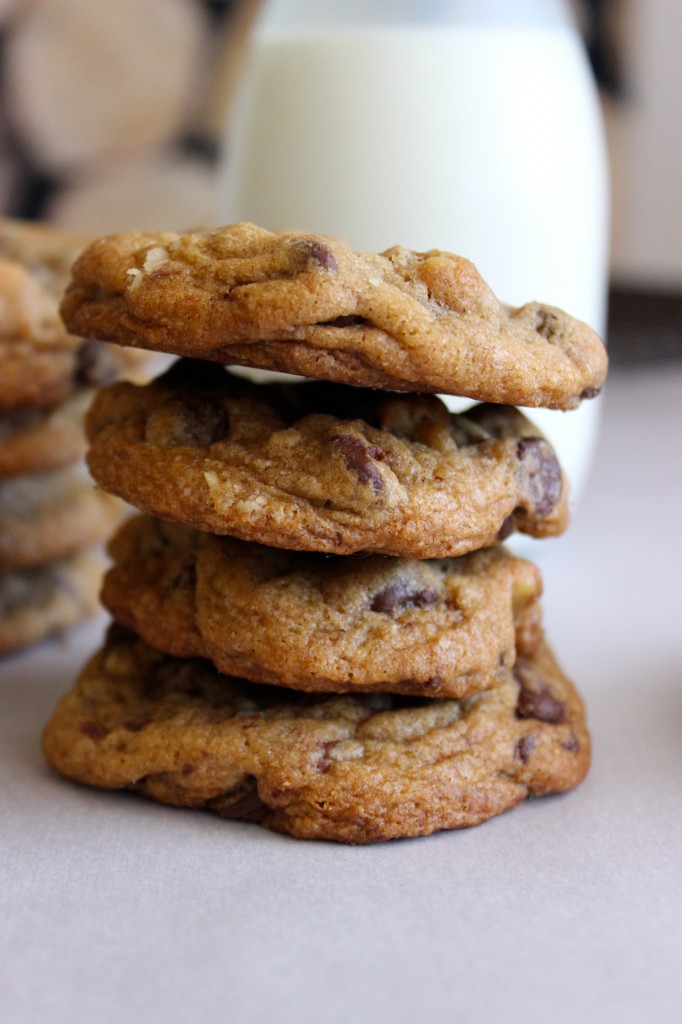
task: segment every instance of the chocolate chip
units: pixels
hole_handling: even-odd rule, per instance
[[[224,818],[239,820],[256,823],[260,822],[268,809],[267,805],[262,801],[258,793],[256,780],[251,777],[242,785],[211,802],[210,808]]]
[[[428,588],[415,589],[406,583],[399,581],[378,592],[374,597],[370,607],[372,611],[390,614],[396,609],[411,608],[415,607],[422,609],[431,607],[439,602],[439,594]]]
[[[524,763],[527,761],[536,744],[536,740],[534,736],[529,734],[519,738],[515,744],[514,753],[514,757]]]
[[[546,723],[559,724],[565,721],[565,704],[557,699],[546,685],[540,682],[536,682],[534,688],[526,686],[525,673],[516,666],[514,670],[514,675],[520,686],[516,709],[516,717],[520,719],[533,718]]]
[[[537,333],[549,340],[553,337],[556,332],[559,321],[557,316],[548,310],[541,309],[537,311],[536,329]]]
[[[342,454],[348,467],[355,472],[360,483],[369,483],[374,493],[379,493],[385,489],[384,479],[372,460],[383,461],[387,454],[382,448],[372,445],[366,445],[361,439],[345,434],[340,434],[334,439]]]
[[[336,260],[332,252],[329,248],[318,241],[306,241],[304,244],[311,260],[329,272],[336,273],[338,269]]]
[[[563,484],[560,466],[555,454],[548,442],[541,438],[525,437],[520,439],[517,445],[517,455],[528,481],[529,497],[535,513],[543,517],[549,515],[559,502],[562,494]]]
[[[86,721],[80,724],[80,732],[84,735],[94,740],[100,739],[107,735],[109,731],[106,727],[99,723],[91,721]]]
[[[228,435],[230,427],[228,413],[219,398],[194,396],[186,396],[182,406],[182,422],[180,426],[180,433],[186,440],[198,446],[209,446],[222,440]]]
[[[562,743],[563,748],[570,752],[578,752],[580,747],[579,742],[577,738],[574,734],[571,734],[568,740]]]
[[[601,387],[589,387],[584,389],[580,395],[580,399],[591,399],[597,397],[601,393],[602,389]]]

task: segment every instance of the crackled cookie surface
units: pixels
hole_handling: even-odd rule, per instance
[[[132,789],[157,800],[184,807],[205,807],[229,818],[242,818],[297,837],[363,843],[474,825],[516,805],[528,796],[568,790],[582,780],[589,766],[590,749],[581,700],[545,646],[534,657],[521,660],[496,687],[464,700],[407,698],[383,694],[316,696],[252,684],[217,675],[207,662],[169,658],[115,627],[105,648],[87,665],[75,687],[61,701],[44,731],[43,748],[50,766],[71,779],[98,787]]]
[[[148,513],[216,534],[228,534],[284,549],[346,554],[363,551],[422,558],[455,556],[493,544],[515,528],[539,537],[560,533],[567,524],[567,487],[551,446],[517,409],[488,405],[478,406],[464,416],[452,415],[435,396],[389,394],[316,382],[283,385],[254,385],[213,364],[179,360],[169,372],[145,388],[117,383],[99,393],[88,415],[89,465],[99,485]]]
[[[517,310],[500,303],[468,260],[441,251],[416,253],[397,246],[378,256],[352,252],[340,242],[320,236],[296,233],[275,234],[245,223],[186,235],[131,232],[97,240],[81,255],[73,270],[73,280],[61,308],[66,324],[76,334],[183,355],[277,370],[372,387],[420,392],[443,392],[499,403],[569,409],[601,389],[608,365],[603,344],[590,328],[557,309],[533,302]]]
[[[88,552],[42,566],[0,575],[0,654],[7,654],[43,640],[72,626],[93,614],[98,609],[98,591],[104,567],[104,560],[96,554]]]
[[[339,557],[280,550],[198,532],[193,529],[145,517],[138,517],[125,523],[109,547],[115,563],[105,580],[101,599],[117,621],[132,628],[150,644],[168,654],[209,658],[225,674],[312,691],[380,691],[432,696],[463,696],[488,687],[505,675],[519,653],[530,654],[540,645],[540,573],[530,562],[514,558],[499,547],[456,559],[425,561],[377,556]]]
[[[71,265],[87,240],[48,226],[0,219],[0,412],[32,406],[46,406],[57,402],[82,386],[98,386],[133,371],[141,362],[140,355],[98,342],[86,341],[69,334],[59,316],[58,304],[68,280]]]
[[[0,483],[0,574],[37,565],[62,558],[107,539],[124,514],[124,506],[116,499],[100,492],[75,469],[68,468],[44,473],[13,477]]]

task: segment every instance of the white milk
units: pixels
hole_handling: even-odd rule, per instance
[[[582,49],[570,26],[476,25],[409,26],[405,25],[261,30],[255,41],[229,145],[218,216],[223,223],[244,218],[273,229],[292,228],[339,236],[357,250],[380,251],[396,243],[419,250],[441,248],[470,258],[500,298],[516,306],[532,300],[558,305],[603,332],[605,317],[607,229],[606,164],[598,106]],[[597,426],[599,402],[590,401],[571,414],[532,410],[530,415],[550,437],[577,493],[585,476]]]

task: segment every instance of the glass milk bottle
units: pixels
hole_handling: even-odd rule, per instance
[[[607,167],[598,100],[580,39],[561,0],[270,0],[256,26],[228,135],[218,216],[222,222],[246,219],[272,229],[294,228],[338,236],[360,251],[380,251],[396,243],[417,250],[441,248],[471,258],[500,299],[515,306],[534,300],[556,305],[604,333],[607,274]],[[555,445],[576,497],[586,475],[597,427],[600,400],[584,402],[575,413],[535,410],[529,413]]]

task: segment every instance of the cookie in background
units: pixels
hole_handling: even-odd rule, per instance
[[[47,225],[0,219],[0,653],[16,650],[79,621],[96,610],[96,595],[104,564],[102,557],[87,552],[101,544],[125,513],[125,505],[96,490],[82,465],[84,446],[83,417],[97,386],[122,378],[144,381],[145,355],[68,334],[57,309],[73,262],[88,240]]]

